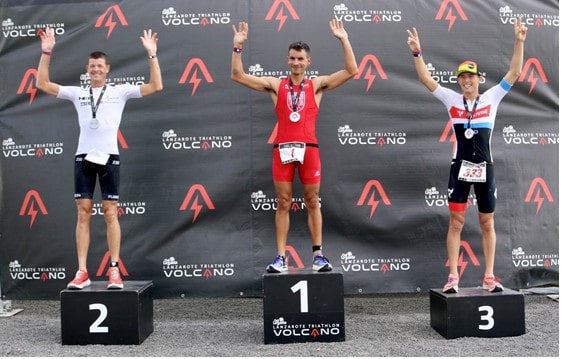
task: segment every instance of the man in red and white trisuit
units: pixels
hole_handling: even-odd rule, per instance
[[[433,79],[423,59],[417,29],[408,30],[408,44],[413,53],[415,66],[419,79],[431,93],[445,105],[448,111],[456,140],[456,145],[452,159],[448,191],[450,218],[447,236],[447,247],[449,266],[448,279],[442,290],[446,293],[457,293],[459,281],[458,269],[461,234],[464,225],[468,196],[472,185],[474,187],[479,213],[479,221],[482,233],[482,240],[485,263],[485,270],[483,280],[483,288],[491,292],[503,291],[503,287],[494,275],[494,265],[496,242],[496,236],[494,226],[494,214],[497,188],[494,176],[493,160],[490,148],[492,132],[499,103],[519,77],[522,69],[524,46],[527,30],[520,19],[514,19],[514,50],[509,69],[500,82],[482,94],[479,93],[479,85],[483,79],[476,63],[472,61],[465,61],[460,64],[456,74],[462,94],[443,87]]]
[[[278,273],[287,271],[286,246],[290,224],[289,213],[292,202],[292,185],[296,168],[303,186],[304,198],[308,213],[308,226],[312,238],[313,260],[313,269],[317,271],[329,271],[333,268],[322,252],[322,217],[319,201],[319,193],[321,177],[321,164],[316,133],[316,123],[319,105],[324,91],[333,89],[343,84],[358,73],[356,59],[342,22],[334,19],[329,22],[332,33],[341,43],[344,55],[345,68],[326,76],[319,76],[312,79],[306,78],[306,69],[311,64],[310,49],[306,43],[298,41],[290,44],[287,58],[290,74],[288,78],[266,77],[259,77],[245,73],[242,61],[243,46],[248,37],[248,23],[242,22],[233,27],[234,32],[231,76],[232,80],[256,91],[268,92],[273,100],[278,121],[277,134],[273,151],[272,172],[277,199],[277,208],[275,218],[277,255],[273,263],[267,267],[267,272]]]

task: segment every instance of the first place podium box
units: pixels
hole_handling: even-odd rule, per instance
[[[263,280],[264,344],[274,344],[312,342],[336,342],[345,340],[343,274],[334,270],[330,272],[315,272],[310,269],[299,269],[289,268],[288,272],[282,273],[264,273]]]
[[[93,281],[90,286],[79,290],[67,289],[60,291],[62,340],[62,345],[82,345],[93,344],[116,345],[134,345],[141,344],[153,331],[153,307],[152,290],[153,286],[151,281],[124,281],[124,289],[106,289],[107,282]]]
[[[524,298],[523,294],[506,288],[502,292],[491,293],[479,287],[474,288],[459,288],[459,293],[448,294],[439,289],[430,289],[430,311],[431,327],[446,338],[451,339],[462,337],[498,337],[517,336],[525,334],[525,321]]]

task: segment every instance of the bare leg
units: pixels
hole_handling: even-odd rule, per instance
[[[107,238],[108,246],[110,253],[111,261],[116,262],[119,260],[120,256],[121,233],[121,229],[118,218],[117,201],[102,200],[102,207],[106,224],[107,230]]]
[[[279,182],[275,181],[274,185],[277,196],[277,208],[275,216],[275,223],[276,239],[277,253],[280,255],[285,256],[286,250],[286,246],[290,224],[289,214],[292,201],[292,182]]]
[[[90,199],[76,199],[77,211],[76,240],[78,263],[78,269],[87,273],[87,259],[90,241],[90,226],[92,215],[92,211],[93,201]]]

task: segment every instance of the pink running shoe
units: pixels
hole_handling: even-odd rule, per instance
[[[70,289],[82,289],[90,285],[91,283],[87,272],[86,271],[78,270],[76,273],[75,277],[72,281],[68,283],[67,288]]]
[[[492,293],[496,292],[500,292],[504,290],[503,286],[500,283],[498,278],[494,276],[495,275],[489,276],[485,275],[483,281],[483,289],[487,290]]]
[[[443,289],[443,293],[458,293],[458,287],[459,277],[457,276],[453,276],[449,275],[447,283],[444,285]]]
[[[118,268],[115,267],[110,269],[109,273],[109,282],[107,286],[107,289],[123,289],[123,283],[121,278],[120,273]]]

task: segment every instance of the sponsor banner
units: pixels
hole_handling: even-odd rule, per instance
[[[159,35],[158,56],[165,89],[153,96],[127,101],[117,138],[120,155],[120,191],[118,211],[122,235],[120,269],[124,280],[153,280],[155,297],[212,296],[262,296],[261,277],[276,255],[275,228],[277,197],[270,174],[274,141],[279,130],[270,93],[247,89],[230,79],[233,25],[246,20],[250,30],[242,54],[245,72],[256,76],[286,78],[290,72],[286,59],[289,43],[299,40],[309,43],[312,61],[305,75],[312,80],[343,69],[342,47],[329,28],[330,19],[342,20],[355,51],[359,72],[341,87],[323,92],[316,129],[322,163],[319,205],[323,215],[323,251],[335,270],[343,273],[346,294],[426,291],[443,285],[449,271],[445,243],[449,219],[448,175],[456,138],[444,106],[419,82],[406,40],[406,29],[416,27],[421,38],[424,61],[433,79],[443,86],[461,92],[454,72],[461,61],[475,60],[484,76],[479,91],[495,86],[507,73],[514,46],[513,24],[519,16],[528,27],[522,72],[499,106],[491,139],[497,188],[495,224],[497,239],[495,273],[507,288],[523,288],[559,282],[559,63],[559,1],[517,0],[479,4],[463,0],[330,2],[323,0],[230,0],[145,2],[126,0],[114,4],[102,2],[26,1],[25,9],[16,1],[2,2],[0,42],[0,134],[2,141],[0,180],[0,295],[15,299],[55,299],[76,273],[75,212],[73,167],[79,129],[73,105],[37,90],[36,81],[41,50],[38,30],[53,27],[58,42],[51,55],[50,80],[63,85],[90,87],[90,79],[85,69],[89,53],[100,49],[109,55],[108,85],[149,83],[149,61],[139,37],[149,27]],[[302,185],[295,175],[286,252],[290,269],[312,267],[312,243]],[[480,284],[484,263],[476,194],[470,190],[458,264],[463,284]],[[88,262],[91,279],[106,281],[109,260],[104,217],[98,184],[95,191]],[[274,336],[335,336],[344,330],[332,322],[321,326],[297,326],[289,316],[279,317],[271,323]]]

